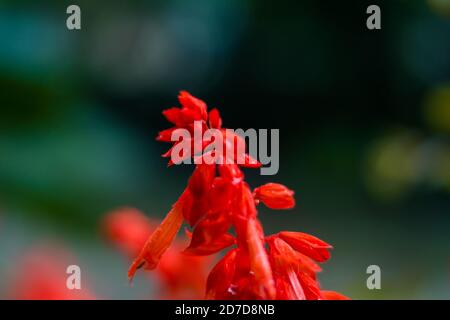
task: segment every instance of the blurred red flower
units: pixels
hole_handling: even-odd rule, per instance
[[[95,299],[95,296],[86,288],[82,285],[80,289],[69,289],[67,286],[67,280],[69,276],[66,272],[67,268],[73,260],[68,252],[63,249],[52,247],[36,247],[31,250],[14,263],[15,267],[12,271],[12,277],[9,282],[8,293],[8,299],[21,300],[82,300]]]

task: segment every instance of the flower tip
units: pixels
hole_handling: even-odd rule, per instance
[[[132,284],[133,279],[136,272],[138,268],[137,267],[137,261],[134,261],[130,268],[129,267],[128,274],[128,279],[130,284]]]
[[[244,163],[239,165],[243,166],[242,167],[253,169],[257,169],[262,167],[262,163],[248,154],[246,153],[244,156]]]

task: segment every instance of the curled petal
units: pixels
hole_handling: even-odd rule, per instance
[[[219,214],[217,217],[210,218],[206,218],[200,221],[195,228],[192,237],[192,239],[188,248],[184,252],[191,255],[209,255],[217,252],[231,245],[235,242],[234,237],[227,233],[231,223],[222,215]]]
[[[316,261],[320,262],[324,262],[330,258],[330,254],[329,250],[333,247],[325,242],[311,235],[304,233],[283,231],[279,233],[279,237],[288,243],[292,247],[297,251],[311,258]]]
[[[350,298],[346,297],[346,296],[334,291],[321,291],[323,301],[324,300],[351,300]]]
[[[128,276],[131,280],[138,268],[143,266],[147,269],[154,269],[158,265],[159,261],[174,239],[180,228],[183,220],[182,208],[183,198],[183,194],[155,231],[150,235],[141,251],[130,267],[128,272]]]
[[[230,246],[236,242],[234,238],[231,234],[224,233],[223,235],[217,236],[213,239],[208,242],[205,241],[201,243],[196,243],[197,239],[193,239],[193,240],[188,248],[183,252],[189,255],[201,256],[210,255],[218,252]]]
[[[268,207],[272,209],[292,209],[295,205],[294,192],[283,185],[275,183],[268,183],[259,187],[254,190],[254,196],[256,201],[260,201],[264,203]]]

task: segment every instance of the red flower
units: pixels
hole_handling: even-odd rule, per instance
[[[219,129],[222,134],[223,154],[219,155],[220,164],[197,164],[185,190],[161,224],[148,239],[127,273],[131,279],[138,268],[154,269],[170,246],[183,222],[187,222],[193,229],[190,245],[183,251],[191,256],[196,256],[212,254],[234,245],[212,270],[208,277],[206,288],[206,297],[213,299],[323,299],[332,296],[326,292],[321,291],[315,275],[322,269],[313,260],[322,262],[328,259],[331,246],[312,236],[302,233],[284,231],[266,238],[258,218],[256,204],[260,202],[273,209],[289,209],[295,206],[294,192],[283,185],[270,183],[255,189],[253,193],[244,179],[244,175],[240,167],[258,168],[262,165],[240,148],[236,148],[236,141],[245,146],[245,142],[240,136],[227,134],[227,130],[222,127],[222,121],[218,111],[214,109],[207,113],[206,103],[182,91],[179,96],[180,108],[172,108],[163,112],[164,116],[175,126],[159,133],[158,139],[169,142],[171,133],[178,128],[188,129],[191,133],[194,129],[194,121],[201,121],[201,131],[212,128]],[[197,158],[214,152],[208,148],[211,141],[188,141],[194,145],[200,145],[200,149],[181,156]],[[169,157],[172,149],[162,156]]]
[[[257,203],[260,201],[264,203],[268,207],[272,209],[292,209],[295,205],[294,192],[283,185],[275,183],[268,183],[254,190],[254,196]]]
[[[156,268],[163,253],[167,250],[174,239],[183,221],[182,208],[183,200],[185,197],[181,196],[179,202],[177,202],[162,222],[147,240],[138,256],[134,261],[129,270],[128,275],[130,279],[132,278],[137,269],[143,267],[150,270]],[[182,194],[186,196],[186,193]]]
[[[204,294],[204,290],[206,283],[207,270],[212,261],[209,257],[188,256],[180,252],[185,245],[183,241],[177,240],[175,244],[165,252],[156,269],[156,275],[161,287],[159,298],[180,299],[187,299],[202,298]],[[148,218],[137,209],[129,208],[122,208],[109,213],[103,220],[101,225],[103,232],[109,241],[116,246],[126,255],[130,257],[134,257],[138,254],[148,238],[156,228],[157,223]]]

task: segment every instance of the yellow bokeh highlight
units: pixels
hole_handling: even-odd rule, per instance
[[[450,133],[450,85],[438,87],[432,90],[426,98],[424,105],[424,113],[425,119],[427,123],[432,129],[442,132]]]

